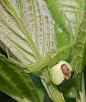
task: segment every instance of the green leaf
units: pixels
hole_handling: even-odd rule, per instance
[[[20,102],[26,102],[24,101],[31,102],[40,102],[38,95],[38,94],[34,85],[30,77],[28,77],[30,76],[26,74],[23,69],[16,65],[15,65],[8,60],[3,56],[0,54],[0,91],[4,92],[16,100]]]
[[[72,42],[75,42],[77,36],[78,28],[79,30],[79,25],[81,21],[81,20],[83,17],[83,15],[85,11],[85,0],[78,0],[80,1],[72,0],[45,0],[46,4],[47,4],[48,8],[50,11],[55,23],[54,26],[57,39],[58,48],[59,48],[68,44]],[[62,60],[65,60],[70,61],[71,59],[71,49],[69,49],[65,51],[60,55],[60,59]]]
[[[85,31],[86,25],[86,12],[84,16],[84,17],[81,23],[79,32],[77,36],[76,42],[73,48],[73,66],[76,79],[76,84],[77,90],[80,96],[80,97],[83,96],[79,93],[83,93],[82,92],[84,93],[83,86],[84,88],[84,81],[83,83],[84,78],[83,80],[84,76],[83,78],[83,72],[85,64],[85,55],[86,41],[86,29]]]
[[[54,20],[59,26],[62,30],[64,32],[70,36],[71,41],[75,41],[76,36],[75,38],[75,36],[77,33],[79,26],[80,23],[82,18],[85,11],[84,7],[85,7],[84,3],[85,5],[85,0],[78,0],[80,1],[72,0],[73,1],[69,0],[45,0],[49,9]]]
[[[55,23],[54,25],[56,34],[57,42],[59,50],[60,48],[65,46],[69,44],[70,43],[71,43],[69,35],[64,32],[61,28],[62,27],[60,27]],[[60,59],[61,60],[65,60],[70,61],[71,59],[71,48],[69,48],[69,49],[64,51],[59,55]]]

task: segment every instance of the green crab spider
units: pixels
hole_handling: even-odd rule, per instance
[[[43,68],[44,70],[46,67],[47,66],[49,74],[50,74],[50,76],[49,83],[51,81],[56,85],[62,85],[68,80],[72,77],[73,73],[73,69],[71,67],[67,62],[63,61],[59,62],[59,58],[58,60],[56,56],[58,56],[59,53],[63,52],[63,51],[68,49],[69,48],[73,46],[73,43],[69,43],[71,44],[67,45],[56,51],[55,50],[53,54],[53,52],[45,57],[45,58],[40,61],[38,61],[34,63],[27,66],[22,65],[21,63],[15,60],[10,57],[9,56],[8,50],[6,47],[7,56],[8,54],[8,59],[12,62],[24,68],[24,70],[28,73],[32,73],[40,77],[41,79],[42,72],[41,74]],[[58,69],[58,66],[62,66],[60,65],[63,63],[67,66],[66,69],[68,70],[69,68],[69,73],[71,73],[67,76],[63,73],[62,72],[60,67]],[[64,68],[63,70],[65,70],[67,72]],[[55,63],[50,63],[53,62]],[[56,80],[57,78],[57,82]],[[58,62],[60,63],[57,63]],[[58,74],[55,74],[56,73]]]

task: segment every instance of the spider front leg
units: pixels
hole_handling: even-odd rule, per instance
[[[19,66],[24,68],[25,66],[23,64],[16,60],[10,57],[10,55],[7,47],[6,46],[6,51],[8,59],[9,60],[13,63],[17,65],[19,65]]]
[[[49,75],[47,84],[50,85],[52,83],[51,79],[52,75],[51,68],[52,67],[48,66],[48,71]]]

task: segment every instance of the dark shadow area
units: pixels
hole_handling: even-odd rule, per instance
[[[7,95],[0,91],[0,102],[18,102],[16,101]]]
[[[7,55],[5,51],[0,47],[0,53],[6,56],[7,58]]]

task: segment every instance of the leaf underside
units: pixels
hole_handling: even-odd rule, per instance
[[[54,28],[52,19],[49,11],[48,10],[46,5],[44,1],[42,0],[21,0],[15,1],[17,0],[1,0],[0,3],[0,39],[4,44],[18,59],[21,62],[25,65],[27,65],[41,59],[42,58],[44,58],[49,51],[57,49],[57,43],[56,41]],[[1,47],[4,47],[2,46],[4,45],[0,44]]]

